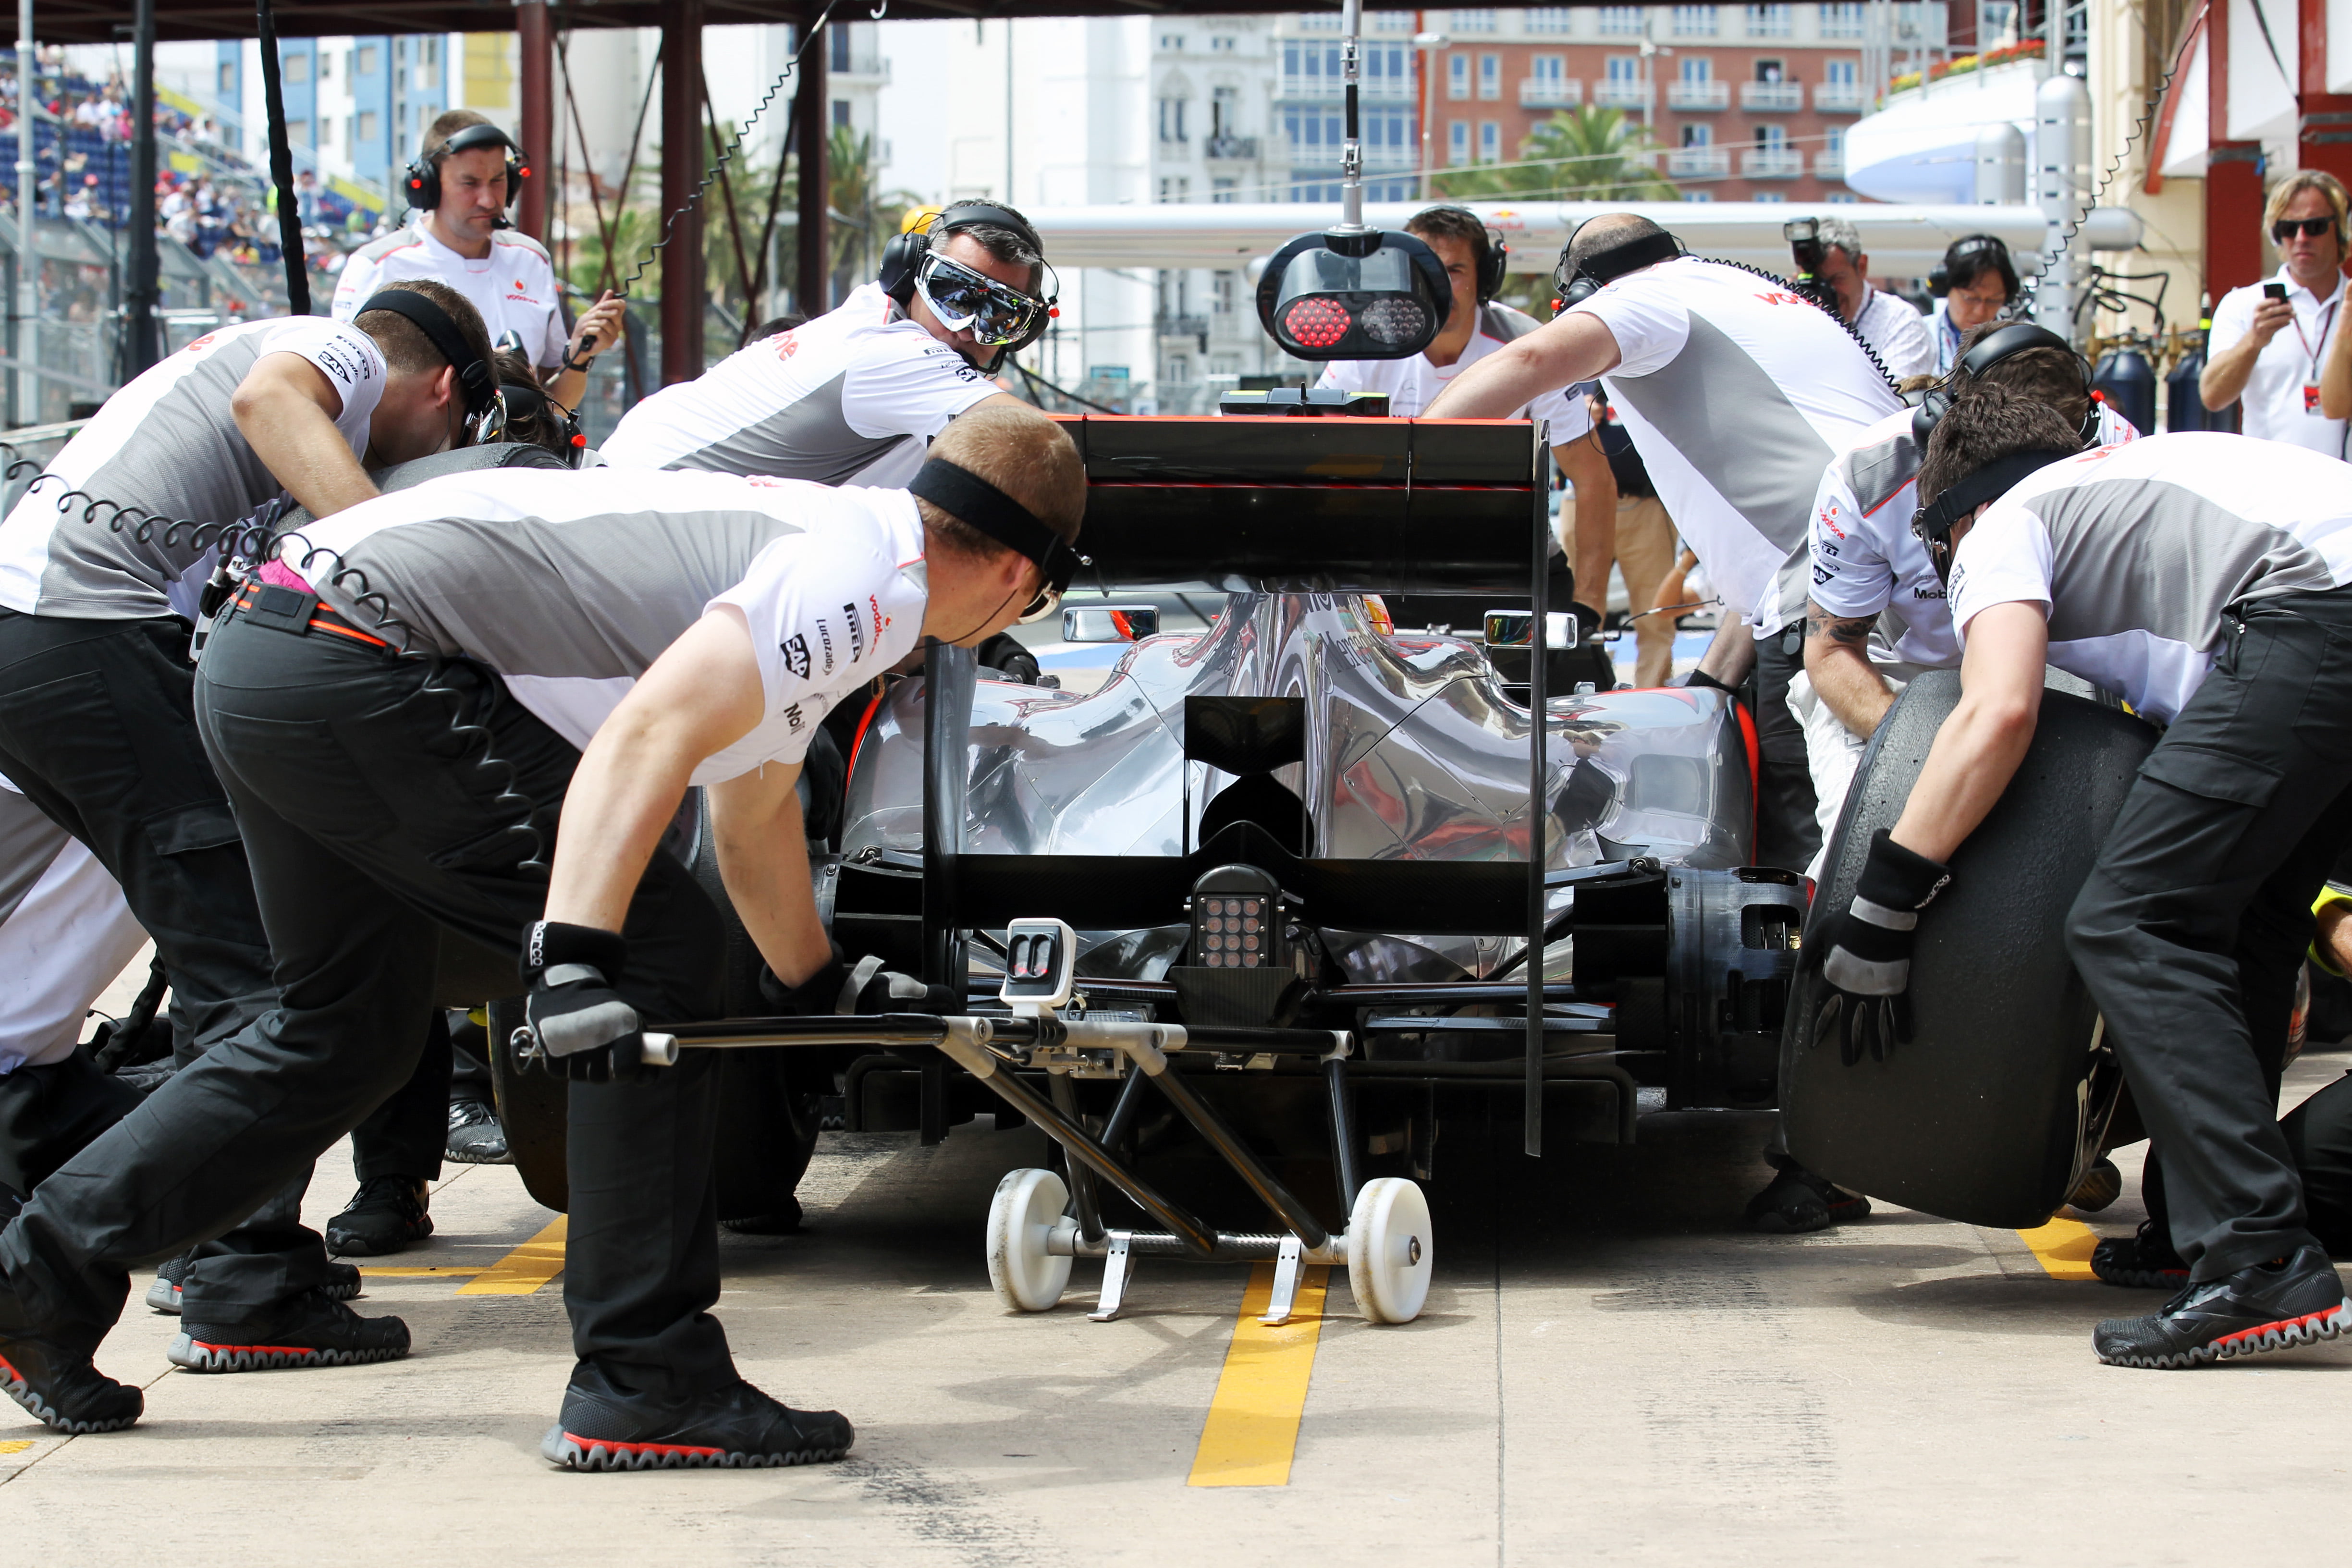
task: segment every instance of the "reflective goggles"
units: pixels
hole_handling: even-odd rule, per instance
[[[943,325],[952,331],[971,330],[976,342],[992,347],[1016,343],[1033,332],[1046,312],[1047,304],[933,250],[926,253],[918,268],[918,287]]]
[[[1037,593],[1016,618],[1016,624],[1030,624],[1045,620],[1057,612],[1064,596],[1064,590],[1048,582],[1041,585]]]

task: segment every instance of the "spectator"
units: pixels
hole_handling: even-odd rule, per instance
[[[2319,384],[2332,334],[2339,332],[2345,282],[2341,269],[2346,256],[2347,188],[2334,174],[2305,170],[2282,179],[2266,204],[2263,226],[2281,254],[2282,266],[2273,277],[2228,292],[2213,309],[2207,364],[2200,383],[2200,399],[2210,411],[2242,401],[2244,435],[2300,445],[2340,459],[2347,455],[2347,420],[2327,417]]]
[[[1820,276],[1834,289],[1842,316],[1878,357],[1888,374],[1897,379],[1935,370],[1935,350],[1924,317],[1907,302],[1872,285],[1858,228],[1850,219],[1832,216],[1819,219],[1819,237],[1825,252]]]

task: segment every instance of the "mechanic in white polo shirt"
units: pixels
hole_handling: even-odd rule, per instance
[[[1902,406],[1894,390],[1843,324],[1773,277],[1685,255],[1674,236],[1635,214],[1597,216],[1580,227],[1563,255],[1559,282],[1570,308],[1550,323],[1490,353],[1461,373],[1428,410],[1435,417],[1500,417],[1549,392],[1599,375],[1676,526],[1723,596],[1722,628],[1690,682],[1736,689],[1757,669],[1756,711],[1763,764],[1759,781],[1759,863],[1801,870],[1818,846],[1802,733],[1785,704],[1787,681],[1800,665],[1797,652],[1759,647],[1745,617],[1804,536],[1815,492],[1833,452],[1856,432]]]
[[[1964,397],[1936,424],[1921,473],[1916,526],[1948,587],[1952,618],[1963,641],[1961,700],[1940,728],[1896,824],[1874,835],[1853,900],[1812,943],[1827,994],[1815,1037],[1843,1030],[1849,1048],[1896,1045],[1912,951],[1958,850],[2000,798],[2034,738],[2047,662],[2116,693],[2166,730],[2141,767],[2066,921],[2067,951],[2094,1001],[2164,1165],[2171,1237],[2189,1270],[2189,1285],[2152,1315],[2099,1323],[2093,1348],[2109,1364],[2176,1368],[2333,1337],[2352,1326],[2343,1283],[2308,1226],[2302,1186],[2275,1110],[2295,982],[2315,928],[2310,908],[2352,829],[2352,468],[2322,456],[2221,433],[2179,433],[2083,452],[2078,431],[2043,403],[1993,386]]]
[[[420,277],[446,282],[475,306],[494,342],[516,342],[556,402],[572,410],[580,406],[593,359],[620,343],[625,330],[625,304],[610,289],[566,331],[552,264],[543,245],[509,226],[506,215],[530,173],[521,149],[485,116],[462,108],[438,115],[426,131],[419,156],[405,170],[403,189],[417,216],[411,226],[352,252],[340,276],[331,314],[348,321],[364,300],[387,284]]]
[[[389,495],[289,535],[215,633],[198,681],[197,719],[248,836],[286,1004],[183,1073],[47,1184],[0,1237],[0,1356],[16,1364],[22,1342],[64,1346],[79,1406],[128,1426],[140,1394],[95,1373],[88,1354],[119,1310],[128,1266],[208,1231],[343,1133],[404,1076],[429,1012],[443,931],[521,950],[529,1027],[519,1059],[568,1079],[571,1219],[564,1292],[577,1361],[541,1454],[569,1469],[771,1466],[839,1458],[855,1436],[837,1414],[791,1411],[742,1379],[712,1308],[721,1296],[712,1160],[721,1085],[716,1053],[694,1050],[667,1068],[645,1065],[640,1023],[712,1017],[719,1005],[721,915],[688,868],[657,844],[690,784],[705,785],[723,883],[754,945],[806,1015],[858,1010],[812,894],[795,781],[822,717],[931,637],[965,646],[1052,612],[1073,571],[1087,486],[1075,444],[1048,416],[1016,403],[957,420],[905,489],[840,487],[708,473],[508,470],[455,475]],[[45,1401],[61,1382],[45,1365],[24,1380]]]
[[[1467,208],[1444,204],[1424,208],[1408,220],[1404,230],[1427,243],[1444,264],[1452,288],[1452,304],[1445,325],[1423,352],[1402,360],[1345,360],[1328,363],[1316,386],[1389,395],[1391,417],[1418,417],[1460,372],[1504,345],[1537,330],[1538,321],[1495,299],[1505,279],[1507,250],[1500,237]],[[1580,644],[1587,644],[1600,632],[1607,602],[1617,494],[1606,455],[1595,443],[1581,439],[1592,426],[1585,398],[1571,388],[1539,395],[1512,416],[1546,420],[1555,458],[1574,492],[1574,559],[1570,562],[1577,595],[1570,606],[1580,620]]]
[[[2209,410],[2242,403],[2242,434],[2286,442],[2340,458],[2347,457],[2347,420],[2328,417],[2323,402],[2322,372],[2333,339],[2341,335],[2347,195],[2342,182],[2324,172],[2302,171],[2282,179],[2266,202],[2264,226],[2283,258],[2274,277],[2227,292],[2212,310],[2207,364],[2200,382],[2200,399]]]
[[[838,307],[792,330],[757,340],[692,381],[677,384],[640,401],[621,421],[598,454],[610,467],[688,469],[883,487],[904,484],[921,465],[926,448],[957,416],[982,403],[1021,404],[990,379],[1006,356],[1041,337],[1055,308],[1039,237],[1017,210],[972,200],[952,204],[891,240],[876,281],[859,287]]]

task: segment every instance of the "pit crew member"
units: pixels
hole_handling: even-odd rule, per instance
[[[138,1391],[103,1380],[88,1361],[132,1258],[163,1254],[282,1182],[406,1074],[429,1011],[441,927],[485,942],[521,942],[530,1024],[542,1064],[569,1077],[572,1221],[564,1285],[578,1362],[543,1453],[569,1468],[784,1464],[839,1458],[853,1434],[837,1414],[793,1412],[740,1380],[711,1308],[719,1294],[712,1153],[719,1074],[708,1053],[646,1068],[638,1023],[710,1016],[718,1005],[719,914],[682,862],[654,851],[689,784],[706,784],[725,884],[753,940],[804,1011],[831,1013],[844,984],[813,900],[795,784],[807,738],[830,707],[930,637],[969,645],[1053,607],[1072,567],[1086,486],[1075,447],[1045,415],[1022,406],[978,411],[945,433],[909,492],[709,474],[509,469],[452,476],[392,494],[291,537],[215,635],[199,678],[198,719],[247,831],[288,1004],[195,1064],[65,1168],[0,1237],[0,1348],[40,1401],[122,1425],[139,1413]],[[433,667],[385,647],[385,629],[438,653],[462,722],[485,731],[480,754],[452,744],[452,709],[422,690]],[[551,872],[538,870],[530,850],[552,837]]]
[[[691,469],[883,487],[904,485],[921,464],[926,447],[957,416],[984,402],[1019,403],[989,378],[1006,353],[1043,333],[1054,304],[1040,292],[1045,269],[1041,242],[1024,216],[1007,206],[961,201],[945,208],[924,228],[894,237],[877,281],[860,287],[839,307],[790,331],[755,342],[702,374],[645,398],[623,418],[599,453],[613,467]]]
[[[1674,236],[1635,214],[1601,214],[1578,228],[1561,259],[1563,294],[1576,300],[1561,316],[1465,369],[1427,411],[1434,417],[1499,417],[1547,392],[1599,375],[1675,524],[1724,598],[1723,629],[1691,680],[1732,690],[1758,663],[1759,647],[1741,619],[1803,537],[1817,484],[1833,452],[1854,434],[1901,406],[1894,390],[1843,325],[1774,279],[1684,254]],[[1801,734],[1783,699],[1798,657],[1766,648],[1756,700],[1762,753],[1758,861],[1801,869],[1817,847]]]
[[[2352,829],[2352,469],[2329,458],[2243,437],[2184,432],[2083,452],[2077,431],[2042,403],[1992,386],[1962,398],[1933,430],[1919,482],[1918,527],[1948,581],[1951,615],[1962,640],[1962,700],[1941,728],[1895,828],[1874,835],[1855,897],[1818,945],[1829,993],[1817,1027],[1864,1045],[1894,1043],[1919,916],[1951,878],[1951,857],[1998,800],[2032,740],[2047,661],[2115,692],[2166,730],[2136,780],[2067,920],[2067,950],[2102,1015],[2143,1121],[2163,1155],[2172,1238],[2189,1270],[2189,1284],[2153,1315],[2100,1322],[2092,1342],[2103,1362],[2173,1368],[2330,1337],[2352,1327],[2352,1302],[2307,1223],[2302,1185],[2274,1109],[2296,973],[2313,932],[2312,903]]]
[[[553,266],[543,245],[509,226],[506,215],[529,171],[521,150],[505,132],[477,111],[458,108],[434,118],[404,182],[412,206],[424,210],[412,225],[352,252],[340,276],[331,314],[348,321],[372,294],[394,283],[413,279],[436,279],[469,300],[494,341],[517,342],[551,395],[567,409],[579,408],[594,357],[621,344],[625,330],[625,304],[610,289],[566,331]]]
[[[1499,237],[1466,208],[1441,204],[1424,208],[1408,220],[1404,230],[1427,243],[1444,263],[1452,287],[1452,304],[1445,324],[1425,350],[1406,359],[1336,361],[1328,363],[1315,385],[1351,392],[1386,393],[1392,417],[1416,417],[1463,369],[1538,328],[1535,319],[1495,299],[1504,281],[1507,252]],[[1547,420],[1554,456],[1575,494],[1570,568],[1584,595],[1568,603],[1579,622],[1580,647],[1592,646],[1606,607],[1618,500],[1606,456],[1592,442],[1581,440],[1592,425],[1584,399],[1570,388],[1541,395],[1510,416]]]
[[[2102,447],[2136,439],[2135,427],[2090,394],[2087,365],[2062,338],[2030,323],[1974,328],[1956,374],[1926,412],[1903,409],[1853,437],[1822,475],[1807,542],[1792,557],[1757,621],[1767,637],[1788,637],[1801,621],[1804,668],[1791,679],[1787,704],[1802,726],[1823,846],[1805,872],[1819,882],[1826,847],[1868,740],[1903,687],[1922,669],[1957,667],[1960,656],[1937,573],[1909,527],[1924,444],[1918,432],[1951,397],[1980,385],[1999,385],[2042,402]],[[1776,1133],[1764,1156],[1778,1173],[1747,1207],[1749,1226],[1775,1232],[1807,1232],[1868,1215],[1869,1202],[1799,1166]]]
[[[216,1048],[278,1002],[270,956],[236,823],[195,731],[189,630],[216,554],[215,533],[278,500],[281,489],[324,516],[375,493],[362,465],[401,462],[467,439],[469,392],[434,336],[394,308],[376,308],[350,325],[303,317],[246,323],[203,337],[124,385],[64,447],[0,526],[0,768],[45,815],[88,847],[155,942],[170,979],[176,1058]],[[357,1270],[330,1264],[318,1235],[299,1224],[299,1183],[260,1209],[240,1231],[207,1244],[184,1284],[215,1326],[264,1324],[281,1346],[315,1331],[323,1354],[361,1321],[318,1292],[355,1293]],[[378,300],[441,315],[441,335],[477,365],[488,361],[488,340],[470,305],[442,285],[420,281]],[[45,1112],[61,1125],[83,1119],[78,1105],[52,1099]]]

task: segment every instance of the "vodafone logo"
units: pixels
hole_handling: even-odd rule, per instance
[[[780,361],[787,361],[797,353],[796,331],[787,331],[772,340],[775,345],[776,355]]]
[[[1808,303],[1802,297],[1790,292],[1775,290],[1759,293],[1754,297],[1764,302],[1770,304],[1803,304]]]
[[[216,342],[219,334],[215,332],[206,334],[189,343],[183,352],[193,353],[209,347]]]

